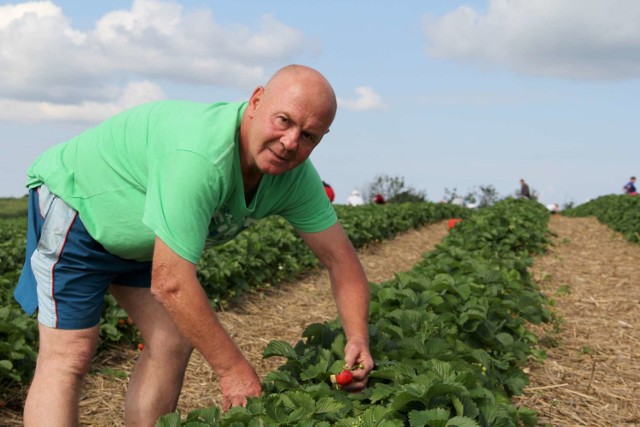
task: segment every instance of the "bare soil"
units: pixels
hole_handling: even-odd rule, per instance
[[[548,356],[543,364],[532,362],[528,370],[532,382],[514,402],[539,411],[539,425],[568,426],[640,426],[640,264],[640,245],[631,244],[592,218],[574,219],[553,215],[549,228],[555,233],[554,244],[546,255],[537,258],[531,271],[535,280],[555,303],[556,320],[552,324],[532,327],[547,347]],[[295,282],[247,296],[229,309],[218,313],[220,319],[262,378],[282,362],[275,359],[262,360],[262,351],[268,342],[275,339],[296,343],[307,325],[336,318],[327,272],[320,269]],[[127,378],[139,353],[132,349],[120,349],[103,352],[96,358],[94,372],[89,376],[81,398],[81,426],[121,426]],[[380,282],[392,278],[395,272],[406,271],[423,258],[422,254],[433,249],[447,233],[446,221],[404,234],[392,240],[373,245],[359,252],[370,282]],[[185,413],[191,410],[222,403],[216,376],[198,352],[193,352],[178,409]],[[0,408],[0,426],[21,426],[23,421],[20,412]]]

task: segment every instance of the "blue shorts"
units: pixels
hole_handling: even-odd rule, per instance
[[[139,262],[123,259],[107,252],[104,247],[90,236],[75,210],[70,207],[61,199],[54,195],[43,185],[36,189],[30,189],[29,197],[27,239],[25,263],[13,296],[30,316],[38,307],[38,321],[46,326],[59,329],[84,329],[97,325],[100,321],[105,295],[110,284],[139,287],[151,287],[151,262]]]

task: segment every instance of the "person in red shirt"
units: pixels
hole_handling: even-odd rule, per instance
[[[373,203],[376,204],[386,204],[386,202],[382,194],[378,193],[379,194],[376,194],[373,200]]]
[[[332,202],[333,202],[335,198],[335,194],[333,189],[332,188],[327,182],[323,181],[322,181],[325,191],[331,203]]]

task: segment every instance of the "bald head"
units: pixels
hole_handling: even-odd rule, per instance
[[[286,90],[294,89],[306,95],[307,99],[314,101],[314,106],[317,110],[329,115],[332,123],[337,110],[337,103],[335,93],[331,85],[325,77],[319,72],[313,68],[301,65],[293,64],[279,69],[271,78],[264,87],[266,96],[273,94],[279,94]]]
[[[330,84],[322,74],[309,67],[298,65],[289,65],[277,71],[264,87],[260,86],[255,89],[249,100],[241,121],[239,140],[240,144],[241,166],[245,183],[258,183],[262,174],[277,175],[291,170],[305,161],[327,133],[335,117],[337,106],[335,94]]]

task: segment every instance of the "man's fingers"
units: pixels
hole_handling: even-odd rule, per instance
[[[246,397],[240,396],[234,396],[230,398],[224,398],[223,405],[223,410],[224,412],[228,411],[231,407],[242,406],[242,407],[246,406],[247,402],[247,401]]]

